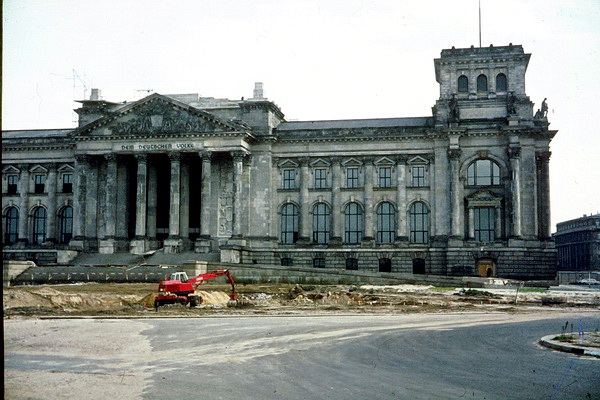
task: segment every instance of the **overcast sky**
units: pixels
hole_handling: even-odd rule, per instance
[[[264,81],[265,96],[277,103],[289,120],[309,120],[428,116],[439,93],[432,60],[445,48],[478,46],[478,0],[429,1],[369,0],[253,0],[171,1],[159,0],[3,0],[2,129],[64,128],[75,127],[74,101],[89,96],[90,88],[100,88],[105,99],[113,101],[136,100],[151,91],[165,94],[198,93],[204,96],[231,98],[251,97],[254,82]],[[553,231],[557,222],[600,211],[600,133],[598,128],[600,84],[600,0],[556,1],[516,1],[482,0],[482,46],[520,44],[532,55],[527,74],[527,93],[538,108],[544,97],[548,97],[550,128],[560,130],[552,143],[551,174]]]

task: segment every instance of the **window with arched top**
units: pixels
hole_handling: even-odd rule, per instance
[[[4,243],[8,245],[16,243],[18,238],[18,230],[19,216],[19,212],[16,207],[11,207],[6,210],[5,215],[5,232]]]
[[[502,73],[501,73],[496,76],[496,92],[505,92],[508,90],[507,79],[506,75]]]
[[[458,79],[458,92],[461,93],[468,93],[468,80],[467,76],[463,75],[461,75]]]
[[[409,212],[410,234],[410,243],[427,243],[429,239],[428,231],[429,227],[428,215],[429,211],[427,205],[422,202],[415,202],[410,207]]]
[[[46,210],[42,207],[37,207],[33,213],[33,221],[32,244],[42,244],[46,239],[46,225],[47,215]]]
[[[281,243],[286,244],[293,244],[297,242],[298,236],[299,216],[298,207],[292,203],[288,203],[283,206],[281,212]]]
[[[362,210],[358,204],[353,202],[347,205],[345,211],[345,242],[349,244],[357,244],[362,241],[363,229],[363,215]]]
[[[68,244],[72,238],[73,228],[73,207],[67,206],[62,209],[59,215],[60,226],[59,241],[60,244]]]
[[[384,202],[379,205],[377,209],[377,243],[384,244],[389,244],[394,242],[395,238],[395,212],[394,208],[392,204],[388,202]]]
[[[330,232],[330,225],[331,213],[330,209],[328,205],[324,203],[317,203],[313,208],[313,242],[320,244],[325,244],[329,242]]]
[[[467,185],[474,186],[483,186],[500,185],[500,170],[498,165],[490,159],[480,159],[470,164],[467,170]]]
[[[482,74],[480,74],[477,78],[477,92],[487,92],[488,90],[488,80],[486,75]]]

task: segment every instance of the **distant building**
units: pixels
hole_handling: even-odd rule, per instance
[[[558,255],[558,260],[559,270],[565,270],[582,271],[593,270],[600,271],[600,213],[563,222],[557,224],[557,232],[553,234]]]
[[[549,145],[557,131],[549,130],[546,101],[534,114],[534,104],[525,92],[525,75],[530,57],[520,45],[444,49],[434,63],[441,94],[427,117],[314,121],[286,121],[280,107],[263,96],[262,84],[257,85],[252,98],[237,100],[206,98],[195,95],[151,95],[132,103],[116,103],[103,100],[96,89],[77,111],[80,125],[76,129],[4,131],[2,135],[2,225],[5,250],[32,249],[66,249],[103,254],[126,252],[141,254],[161,247],[165,253],[189,252],[189,259],[207,257],[229,262],[256,263],[425,274],[497,276],[511,278],[555,278],[556,251],[550,236]],[[399,92],[399,96],[420,96],[420,92]]]

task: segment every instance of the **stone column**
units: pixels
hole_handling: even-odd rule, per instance
[[[147,160],[148,159],[147,154],[136,154],[135,156],[137,163],[136,196],[136,214],[135,237],[130,244],[130,252],[134,254],[141,254],[147,252],[147,246],[146,235],[147,229],[146,225],[147,207],[147,179],[148,175]]]
[[[117,211],[118,204],[117,201],[117,181],[118,177],[117,158],[116,154],[106,154],[104,157],[107,163],[106,171],[105,196],[105,235],[99,244],[99,252],[105,254],[111,254],[117,251],[116,241]]]
[[[181,164],[181,173],[180,196],[180,235],[184,243],[184,247],[189,247],[189,211],[190,203],[189,201],[190,185],[189,173],[190,169],[188,160],[184,158]]]
[[[470,240],[474,240],[475,236],[474,216],[474,208],[469,206],[468,211],[468,215],[469,221],[468,219],[469,226],[468,233],[468,237]]]
[[[407,184],[407,167],[406,163],[409,157],[403,155],[397,158],[397,166],[398,170],[397,179],[397,185],[396,200],[398,217],[397,218],[397,233],[396,242],[404,242],[408,241],[407,216],[407,194],[406,190]]]
[[[157,230],[157,167],[154,161],[147,164],[148,173],[147,196],[147,231],[146,236],[152,241],[156,240]]]
[[[502,235],[502,210],[499,204],[498,206],[495,206],[495,240],[497,240],[501,239]]]
[[[544,151],[536,153],[537,175],[537,182],[538,194],[537,198],[538,206],[538,237],[543,240],[549,239],[551,234],[550,231],[551,226],[550,215],[550,193],[549,170],[549,160],[551,155],[551,151]]]
[[[334,157],[331,159],[332,163],[332,176],[331,215],[331,226],[333,231],[330,240],[330,245],[341,245],[342,241],[343,227],[343,220],[341,198],[341,180],[342,176],[341,169],[341,157]]]
[[[309,243],[311,239],[309,209],[309,188],[310,182],[309,159],[308,157],[303,157],[300,161],[300,191],[299,195],[300,209],[299,239],[298,240],[299,243]]]
[[[241,152],[232,152],[233,164],[233,184],[234,188],[233,213],[233,222],[232,237],[241,237],[242,233],[241,229],[242,227],[242,198],[243,192],[242,188],[243,178],[243,164],[244,154]]]
[[[372,158],[366,157],[364,160],[365,169],[364,190],[364,230],[363,243],[368,245],[373,243],[374,239],[374,229],[373,206],[374,167]]]
[[[517,146],[513,147],[509,147],[508,152],[510,160],[510,164],[512,175],[511,187],[512,201],[512,236],[517,238],[521,237],[521,192],[520,188],[521,186],[520,182],[521,178],[520,169],[520,155],[521,151],[520,147]]]
[[[210,238],[210,231],[211,209],[210,205],[212,184],[212,153],[207,151],[202,153],[201,154],[202,160],[201,205],[201,219],[200,223],[201,229],[201,238]]]
[[[98,235],[97,233],[98,187],[98,160],[88,156],[88,163],[86,173],[86,200],[85,223],[85,235],[87,241],[96,240]]]
[[[57,242],[56,216],[57,212],[56,207],[57,173],[57,169],[56,164],[50,164],[48,170],[48,178],[46,182],[47,191],[48,195],[47,200],[48,211],[47,218],[47,229],[46,242],[53,243]]]
[[[171,254],[180,253],[183,249],[183,244],[180,235],[180,207],[181,185],[181,153],[169,153],[170,165],[170,206],[169,229],[169,236],[164,242],[164,253]]]
[[[461,194],[459,170],[460,166],[460,159],[462,152],[460,149],[457,148],[448,150],[448,156],[450,160],[450,166],[451,186],[450,190],[451,194],[451,203],[452,217],[451,221],[452,229],[452,237],[455,239],[462,239],[464,235],[461,220]]]
[[[18,230],[18,241],[24,245],[28,244],[28,231],[29,209],[29,193],[30,181],[29,164],[20,164],[20,179],[19,183],[20,189],[19,188],[20,196]]]
[[[73,239],[70,244],[83,250],[85,236],[85,232],[86,184],[87,157],[83,155],[76,155],[75,172],[75,177],[73,192],[74,213],[73,226]]]

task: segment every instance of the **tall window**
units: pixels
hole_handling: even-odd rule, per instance
[[[17,175],[8,175],[7,178],[7,194],[15,194],[17,193],[18,183],[19,180]]]
[[[422,202],[416,202],[411,205],[409,212],[410,222],[410,241],[413,243],[427,243],[429,239],[428,236],[428,209],[426,205]]]
[[[347,180],[347,188],[358,188],[359,186],[359,179],[358,168],[356,167],[349,167],[351,168],[347,168],[346,172]]]
[[[44,193],[45,191],[45,185],[46,177],[45,175],[37,174],[38,175],[34,175],[34,181],[35,185],[34,189],[34,193],[39,194]]]
[[[411,167],[411,176],[412,174],[411,182],[411,186],[414,187],[424,187],[425,185],[425,166],[415,166]]]
[[[330,209],[328,205],[324,203],[319,203],[314,206],[313,211],[313,242],[321,244],[325,244],[328,243],[330,235],[330,220],[331,214]]]
[[[59,243],[64,244],[68,244],[72,238],[73,226],[73,208],[69,206],[63,208],[61,212],[59,217],[60,221],[60,230]]]
[[[322,189],[327,187],[327,180],[326,178],[327,174],[327,170],[323,168],[318,168],[314,170],[314,180],[315,178],[314,185],[315,189]]]
[[[479,207],[474,209],[474,226],[475,240],[483,242],[490,242],[495,240],[495,209],[492,207]]]
[[[347,258],[346,261],[346,270],[358,270],[358,259],[354,258]]]
[[[19,213],[16,207],[9,207],[5,214],[5,236],[4,240],[5,244],[13,244],[17,242],[18,236],[18,229]]]
[[[325,258],[318,257],[313,259],[313,267],[318,268],[325,268]]]
[[[486,75],[482,74],[477,77],[477,92],[487,92],[488,90],[488,81]]]
[[[486,159],[478,160],[468,166],[467,173],[467,185],[479,186],[500,185],[500,173],[499,166],[493,161]]]
[[[33,244],[39,244],[43,243],[46,239],[46,223],[47,215],[46,210],[42,207],[38,207],[34,210],[33,217],[33,231],[32,240]]]
[[[282,207],[281,218],[281,243],[288,244],[292,244],[296,242],[298,238],[298,227],[299,217],[298,208],[295,204],[288,203]]]
[[[463,75],[461,75],[458,79],[458,92],[461,93],[467,93],[468,91],[468,80],[467,76]]]
[[[357,203],[351,203],[346,206],[345,212],[345,242],[349,244],[359,244],[362,240],[362,233],[363,219],[362,210]]]
[[[295,189],[296,187],[295,181],[296,175],[296,170],[294,169],[284,169],[283,172],[283,189]]]
[[[379,170],[379,187],[384,188],[389,188],[392,186],[391,183],[391,167],[380,167]]]
[[[386,202],[379,205],[377,209],[377,242],[379,243],[386,244],[393,243],[395,238],[395,211],[391,203]]]
[[[73,174],[67,173],[66,173],[62,175],[62,192],[65,193],[72,193],[73,186],[72,185]]]
[[[497,75],[496,80],[496,92],[506,92],[507,90],[507,78],[505,74],[501,73]]]

